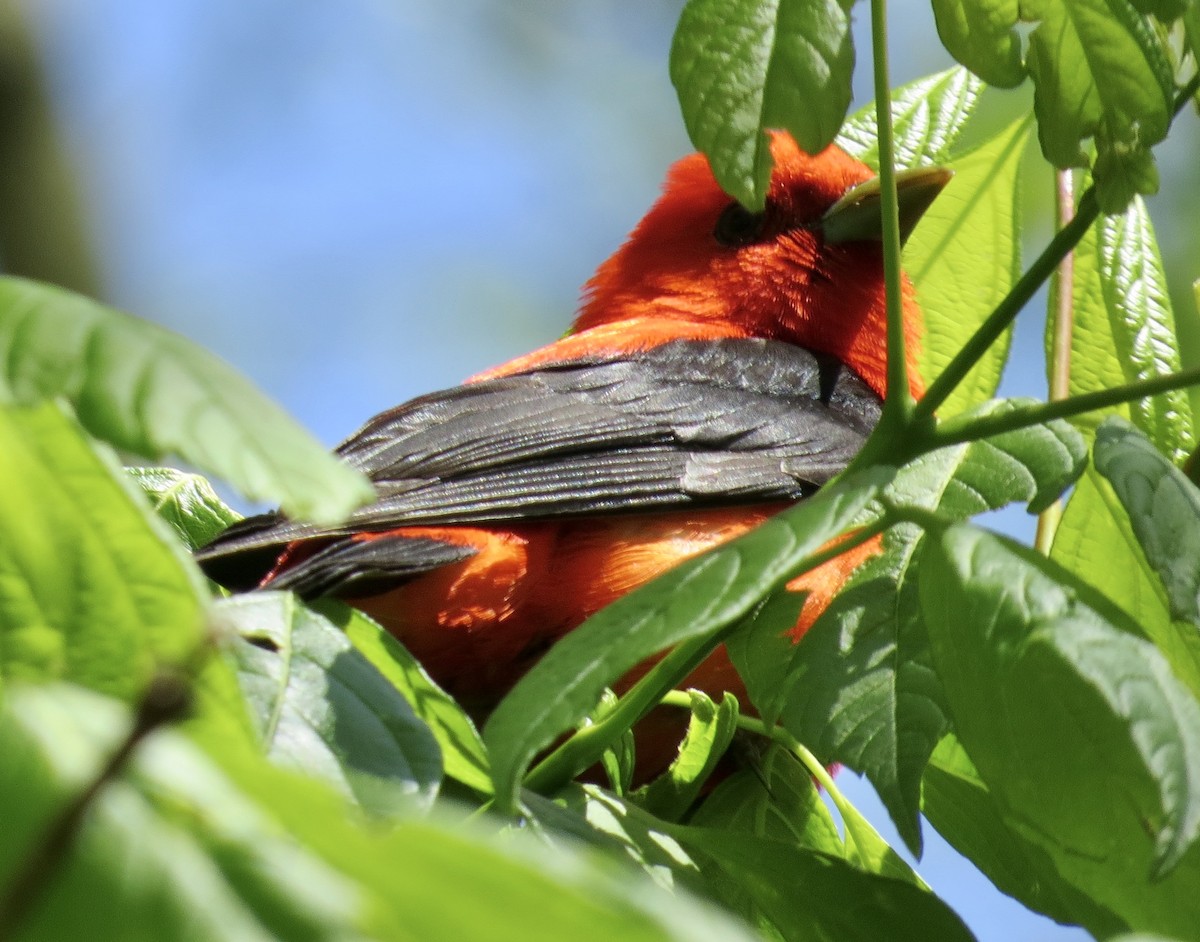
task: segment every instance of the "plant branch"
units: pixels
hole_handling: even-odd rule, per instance
[[[1077,395],[1066,399],[1032,405],[990,415],[950,419],[929,433],[927,440],[934,448],[973,441],[1062,418],[1066,418],[1092,411],[1111,407],[1177,389],[1200,385],[1200,366],[1184,371],[1150,378],[1108,389]]]
[[[1048,397],[1050,401],[1064,400],[1070,396],[1070,377],[1072,344],[1074,328],[1074,258],[1073,250],[1066,254],[1051,281],[1051,296],[1050,307],[1052,324]],[[1068,224],[1074,213],[1073,171],[1066,169],[1055,173],[1055,229],[1060,230]],[[1034,544],[1036,549],[1044,555],[1048,555],[1062,514],[1062,502],[1060,498],[1039,514]]]
[[[887,327],[887,394],[884,405],[884,422],[889,421],[892,415],[903,421],[910,415],[913,406],[907,371],[907,357],[902,302],[898,197],[895,176],[895,162],[888,61],[886,0],[871,0],[872,43],[883,220],[883,245]]]
[[[9,885],[0,895],[0,939],[4,942],[17,937],[20,926],[49,886],[55,874],[64,862],[83,824],[85,816],[105,786],[118,776],[143,740],[156,729],[185,715],[190,708],[192,687],[189,677],[174,671],[162,671],[152,679],[138,706],[132,723],[123,740],[91,781],[60,811],[40,838],[34,844]]]

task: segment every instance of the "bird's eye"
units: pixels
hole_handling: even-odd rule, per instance
[[[763,212],[751,212],[737,202],[733,202],[723,211],[718,219],[713,233],[714,237],[720,244],[733,247],[746,245],[759,240],[764,227],[765,216]]]

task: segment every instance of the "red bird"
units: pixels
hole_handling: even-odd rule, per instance
[[[585,287],[585,299],[569,336],[450,389],[424,396],[375,417],[336,450],[374,482],[378,498],[338,527],[322,528],[267,514],[237,523],[197,555],[210,576],[232,587],[291,589],[306,597],[336,595],[373,616],[413,652],[436,680],[476,713],[485,713],[552,642],[611,601],[686,559],[746,531],[823,484],[845,467],[875,425],[886,386],[886,336],[878,187],[869,168],[834,146],[812,157],[778,131],[770,141],[775,164],[764,211],[750,213],[720,190],[703,155],[692,154],[671,167],[660,199]],[[810,594],[794,633],[799,638],[850,571],[872,551],[869,543],[791,585]],[[901,176],[901,230],[907,234],[950,176],[933,167]],[[711,693],[745,691],[721,651],[688,680]],[[914,358],[923,323],[907,280],[903,300],[910,359]],[[922,391],[915,362],[909,363],[913,395]]]

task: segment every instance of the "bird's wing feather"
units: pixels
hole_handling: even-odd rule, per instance
[[[849,463],[879,418],[880,400],[859,378],[833,360],[785,343],[758,339],[676,340],[643,352],[601,355],[471,384],[421,397],[375,417],[336,450],[373,481],[379,498],[336,528],[321,528],[268,515],[241,522],[200,552],[201,562],[305,539],[418,526],[474,525],[515,520],[798,499],[820,486]]]

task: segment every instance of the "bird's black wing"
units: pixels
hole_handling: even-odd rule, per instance
[[[373,480],[378,498],[336,528],[322,528],[269,514],[238,523],[197,555],[219,580],[223,560],[257,552],[264,559],[292,541],[419,525],[452,525],[799,499],[844,469],[879,419],[880,401],[864,382],[836,361],[785,343],[756,339],[725,339],[713,341],[675,340],[646,351],[575,360],[423,396],[375,417],[337,449],[338,454]],[[426,570],[463,555],[457,547],[428,554]],[[399,570],[421,571],[419,555],[398,565]],[[338,559],[342,568],[354,569],[344,551]],[[377,564],[383,546],[371,548]]]

